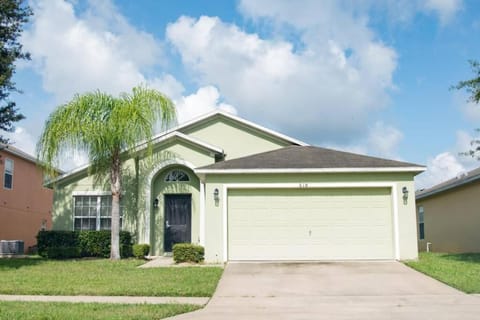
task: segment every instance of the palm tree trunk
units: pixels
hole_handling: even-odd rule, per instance
[[[120,161],[119,152],[115,152],[112,159],[111,176],[112,203],[111,222],[111,247],[110,260],[118,260],[121,258],[120,253],[119,242],[120,220],[120,204],[121,186],[120,177],[121,165]]]

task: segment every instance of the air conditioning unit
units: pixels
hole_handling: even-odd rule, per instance
[[[0,256],[23,255],[24,253],[24,241],[20,240],[1,240],[0,243]]]

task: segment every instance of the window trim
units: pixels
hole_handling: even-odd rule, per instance
[[[424,208],[421,204],[418,208],[418,236],[419,240],[425,240],[425,225]]]
[[[4,162],[4,166],[3,183],[3,188],[7,190],[13,190],[13,186],[14,170],[14,160],[10,158],[5,158]],[[6,187],[5,182],[6,184],[6,180],[5,178],[8,173],[11,177],[11,185],[10,187]],[[7,172],[7,162],[11,163],[11,172]]]
[[[72,209],[73,207],[72,214],[72,227],[75,232],[75,223],[76,219],[89,218],[95,218],[95,230],[90,231],[112,230],[110,229],[101,229],[101,220],[109,217],[111,222],[111,211],[109,216],[102,216],[102,212],[101,207],[103,197],[111,197],[111,192],[107,191],[72,191]],[[96,204],[95,209],[96,213],[95,216],[75,216],[76,202],[76,197],[96,197]],[[123,217],[122,208],[124,206],[120,205],[120,230],[122,230],[122,224]],[[82,229],[77,230],[82,232]],[[110,205],[111,208],[111,202]]]
[[[176,168],[167,172],[166,176],[165,174],[164,182],[169,183],[179,183],[190,182],[191,180],[189,174],[184,170],[177,168]],[[185,176],[187,180],[167,180],[168,177],[175,171],[182,173]]]

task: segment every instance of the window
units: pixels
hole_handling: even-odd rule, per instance
[[[112,199],[111,195],[104,195],[100,196],[74,196],[74,230],[111,230],[111,215]],[[120,229],[122,225],[122,208],[120,205]]]
[[[424,240],[425,236],[424,223],[424,210],[423,206],[419,206],[418,209],[418,221],[419,229],[418,227],[419,233],[419,238],[420,240]]]
[[[12,189],[13,187],[13,177],[14,165],[14,161],[10,159],[6,158],[5,160],[4,175],[4,188],[7,189]]]
[[[182,182],[186,182],[190,181],[190,179],[187,173],[183,171],[178,169],[174,169],[167,173],[165,180],[167,182],[178,182],[176,181]]]

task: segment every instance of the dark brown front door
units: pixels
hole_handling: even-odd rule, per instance
[[[165,229],[164,244],[165,252],[171,252],[174,244],[179,243],[191,242],[191,194],[173,194],[171,195],[165,195],[165,219],[164,225]]]

